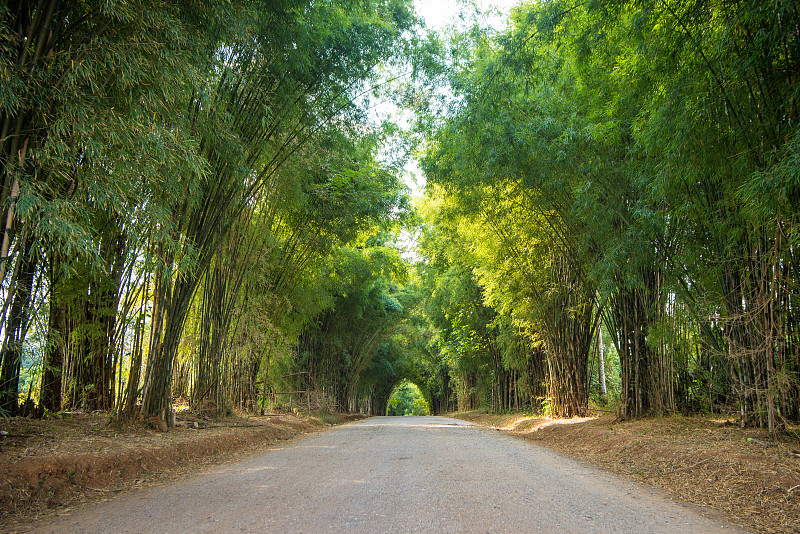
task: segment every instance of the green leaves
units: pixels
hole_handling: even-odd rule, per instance
[[[238,339],[250,355],[254,340],[290,340],[322,310],[332,306],[331,286],[313,288],[332,252],[377,234],[386,242],[410,212],[398,170],[376,162],[376,134],[365,127],[355,99],[381,63],[406,46],[398,43],[414,22],[408,2],[400,0],[349,1],[187,2],[166,5],[148,0],[120,0],[93,7],[81,2],[14,3],[0,7],[0,148],[0,203],[11,226],[6,232],[1,273],[7,309],[13,302],[17,324],[34,299],[48,301],[46,288],[15,296],[14,273],[25,267],[52,286],[74,287],[69,302],[109,288],[107,308],[151,310],[149,336],[136,332],[137,361],[128,402],[133,409],[142,364],[145,372],[143,409],[158,414],[169,400],[172,366],[183,347],[184,328],[200,286],[217,306],[208,314],[226,314],[226,322],[215,321],[209,350],[219,358],[228,339]],[[401,276],[397,260],[387,249],[366,262],[380,275]],[[377,290],[373,295],[376,313],[401,314],[400,301]],[[253,336],[247,343],[229,329],[234,309]],[[69,318],[69,328],[96,329],[99,323],[90,315]],[[117,338],[107,341],[103,358],[116,358]],[[116,378],[108,372],[94,390],[105,390]],[[125,335],[112,324],[101,327],[110,336]],[[266,303],[262,318],[249,302]],[[65,358],[82,358],[78,347]],[[148,353],[141,340],[151,339]]]
[[[777,368],[784,364],[773,356],[782,350],[790,310],[784,306],[767,323],[780,341],[770,349],[751,347],[750,329],[765,324],[757,303],[796,291],[794,276],[774,274],[793,261],[797,210],[797,127],[794,120],[798,90],[788,73],[798,60],[796,13],[783,5],[746,2],[723,8],[713,3],[673,1],[657,3],[599,2],[572,4],[553,2],[520,8],[511,29],[495,41],[472,40],[460,70],[449,78],[458,100],[442,126],[429,134],[429,148],[422,164],[439,211],[428,216],[429,234],[446,254],[428,245],[430,266],[441,268],[443,256],[474,273],[485,303],[546,343],[552,382],[554,372],[581,375],[574,355],[587,347],[592,322],[582,322],[594,307],[603,307],[620,355],[624,410],[671,409],[670,375],[662,370],[704,342],[721,350],[716,318],[724,317],[731,353],[740,354],[754,368]],[[583,332],[568,350],[561,342],[568,331]],[[737,371],[746,383],[751,371]],[[742,406],[757,401],[742,397]]]
[[[429,415],[430,409],[418,386],[404,378],[394,389],[389,399],[386,411],[386,415],[393,416],[400,416],[411,415],[416,416]]]

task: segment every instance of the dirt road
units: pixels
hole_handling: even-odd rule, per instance
[[[45,525],[36,526],[36,532],[66,533],[149,532],[173,533],[184,532],[340,532],[353,533],[404,532],[549,532],[692,533],[741,532],[705,517],[696,509],[671,502],[660,494],[584,466],[529,443],[457,420],[435,417],[375,417],[309,436],[245,461],[217,468],[198,476],[175,483],[123,493],[108,502],[95,504]]]

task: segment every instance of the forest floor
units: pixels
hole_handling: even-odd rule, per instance
[[[662,488],[678,500],[715,509],[749,530],[764,533],[800,533],[800,441],[787,435],[774,439],[768,438],[763,430],[739,428],[733,421],[703,417],[668,416],[618,422],[611,416],[564,419],[559,420],[518,414],[494,415],[469,412],[454,414],[450,416],[488,426],[520,437],[644,484]]]
[[[3,531],[24,530],[24,525],[37,518],[61,514],[85,503],[108,499],[123,490],[191,474],[209,466],[258,453],[283,440],[363,417],[358,415],[335,414],[316,417],[300,417],[288,412],[258,417],[234,414],[219,418],[195,413],[179,412],[177,426],[167,431],[162,421],[162,429],[143,423],[118,428],[111,424],[109,415],[104,413],[66,413],[47,420],[36,420],[17,417],[0,419],[0,523]]]

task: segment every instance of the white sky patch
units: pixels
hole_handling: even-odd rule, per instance
[[[453,0],[415,0],[414,3],[417,14],[426,21],[426,25],[432,29],[441,30],[458,22],[460,12],[469,12],[472,8],[463,1]],[[520,4],[520,0],[476,0],[476,4],[480,11],[486,15],[486,23],[498,31],[505,30],[511,8]]]

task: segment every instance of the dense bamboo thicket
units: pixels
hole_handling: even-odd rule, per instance
[[[427,132],[429,147],[424,163],[428,178],[428,263],[445,277],[450,264],[471,271],[480,289],[479,299],[520,330],[532,345],[543,351],[549,373],[544,401],[554,414],[583,414],[593,392],[596,402],[614,401],[621,417],[698,410],[739,416],[740,423],[774,430],[799,421],[800,349],[795,334],[798,289],[795,222],[798,216],[798,74],[800,67],[800,19],[796,5],[786,2],[644,2],[608,1],[572,3],[553,0],[518,7],[506,32],[488,38],[478,29],[452,47],[451,70],[438,75],[457,97],[436,130]],[[448,319],[446,337],[458,326]],[[445,249],[444,261],[431,250]]]
[[[0,170],[3,231],[0,270],[2,293],[0,375],[0,409],[3,415],[79,409],[115,410],[119,419],[156,416],[169,420],[175,395],[183,397],[197,407],[223,412],[237,406],[256,410],[275,394],[270,369],[287,361],[296,366],[296,341],[317,315],[332,307],[341,283],[327,269],[347,246],[365,243],[374,233],[392,233],[407,210],[404,187],[395,168],[375,161],[383,132],[368,123],[360,106],[366,88],[377,81],[377,67],[398,57],[416,20],[406,1],[153,2],[148,0],[88,2],[46,0],[38,2],[7,2],[0,6]],[[357,374],[367,366],[376,349],[375,341],[362,347]]]
[[[800,13],[788,2],[676,0],[521,3],[502,32],[464,26],[447,34],[423,33],[408,0],[100,1],[9,1],[0,6],[0,337],[0,414],[43,414],[63,410],[114,410],[118,420],[170,417],[177,398],[199,410],[227,413],[237,407],[255,412],[282,407],[384,413],[394,389],[420,391],[431,410],[534,410],[560,416],[580,415],[597,406],[628,418],[676,411],[719,413],[774,432],[800,421],[800,353],[796,224],[800,210],[800,130],[798,124]],[[417,114],[416,132],[387,122],[377,127],[367,111],[372,99],[389,96]],[[412,209],[402,177],[400,146],[420,149],[426,193]],[[418,261],[405,260],[397,248],[401,229],[416,232]]]

